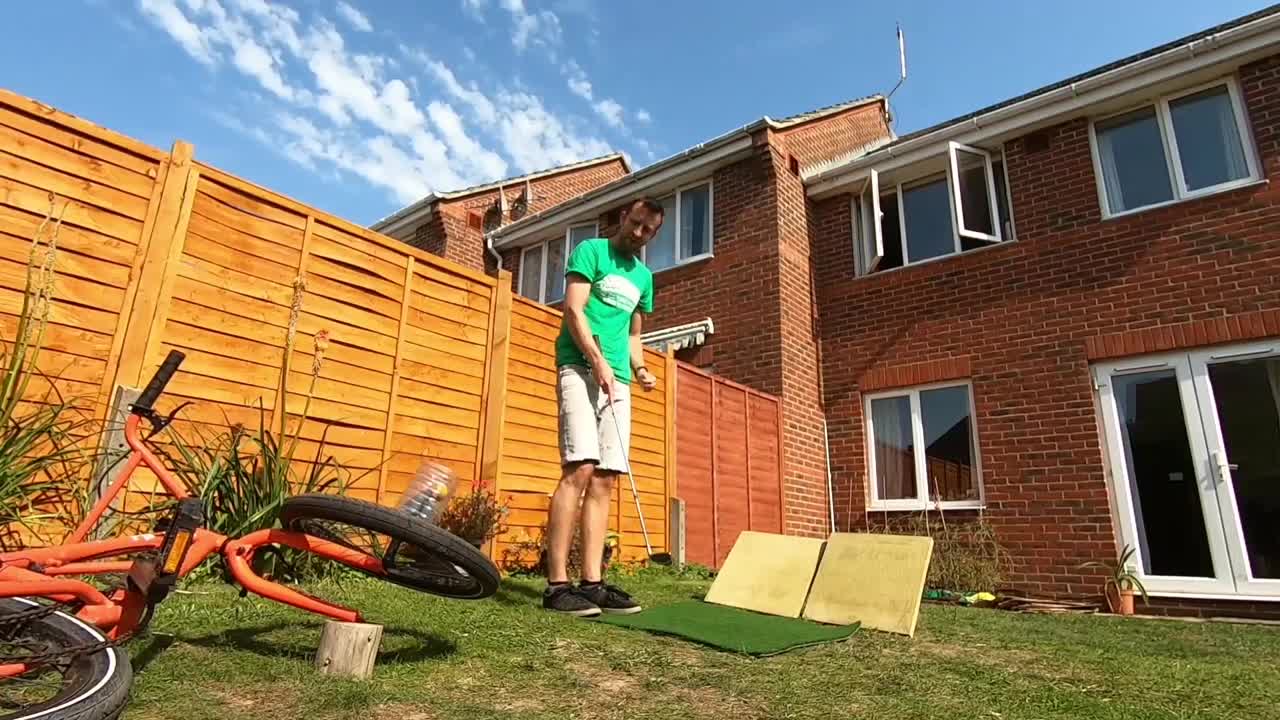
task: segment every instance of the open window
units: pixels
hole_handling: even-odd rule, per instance
[[[1000,223],[997,213],[998,202],[991,156],[987,151],[953,142],[949,142],[949,158],[951,202],[957,232],[961,237],[990,242],[1000,242],[1002,238]]]
[[[907,167],[880,170],[870,169],[861,190],[851,201],[854,205],[852,229],[856,236],[855,251],[857,274],[864,275],[943,258],[1014,240],[1015,235],[1002,152],[953,143],[948,143],[947,150]]]
[[[861,213],[862,226],[860,235],[862,242],[861,252],[864,272],[868,273],[873,272],[878,268],[885,255],[884,241],[881,226],[883,215],[881,210],[878,174],[876,170],[872,169],[865,183],[862,194]]]

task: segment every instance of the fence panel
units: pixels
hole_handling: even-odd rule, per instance
[[[677,364],[676,448],[678,469],[675,494],[685,502],[686,561],[718,569],[743,529],[781,533],[783,492],[780,456],[780,401],[776,398],[701,371],[683,362]]]
[[[545,527],[547,499],[559,476],[553,354],[561,314],[551,308],[510,296],[510,274],[489,277],[349,223],[195,160],[192,146],[179,141],[166,153],[12,93],[0,91],[0,337],[11,342],[16,332],[32,237],[49,210],[63,214],[49,329],[39,367],[60,377],[54,386],[81,398],[100,421],[106,419],[116,389],[144,384],[172,348],[188,356],[156,408],[165,413],[190,400],[174,428],[190,441],[237,424],[253,430],[262,422],[300,434],[296,463],[332,457],[355,477],[354,496],[394,504],[425,455],[450,465],[467,487],[479,481],[511,504],[510,530],[489,550],[494,558]],[[634,394],[631,460],[654,550],[666,549],[667,502],[674,487],[674,359],[645,350],[659,387]],[[609,528],[620,532],[622,560],[642,559],[645,547],[631,489],[625,478],[615,490]],[[134,508],[157,490],[155,479],[140,471],[124,500]]]

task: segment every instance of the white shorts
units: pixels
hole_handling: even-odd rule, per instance
[[[614,405],[609,408],[608,397],[599,386],[589,368],[575,364],[558,367],[557,394],[559,418],[559,441],[562,464],[592,462],[600,471],[623,473],[627,470],[626,459],[629,450],[630,428],[630,393],[628,384],[615,382]]]

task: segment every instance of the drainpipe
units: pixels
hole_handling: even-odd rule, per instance
[[[495,259],[497,270],[502,270],[502,256],[494,249],[493,242],[493,238],[491,233],[485,233],[485,246],[490,255]]]
[[[827,426],[827,420],[824,413],[823,419],[824,441],[824,449],[826,454],[827,484],[827,495],[829,510],[829,523],[830,533],[836,532],[832,471]]]

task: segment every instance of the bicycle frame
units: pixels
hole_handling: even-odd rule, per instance
[[[43,597],[62,602],[81,601],[80,618],[102,629],[113,640],[134,631],[146,606],[146,599],[129,586],[106,596],[94,586],[69,576],[129,572],[136,566],[133,561],[108,559],[163,547],[167,538],[160,532],[86,542],[89,533],[138,468],[144,465],[153,471],[165,489],[178,501],[191,496],[148,447],[138,433],[142,415],[133,411],[125,423],[125,437],[131,452],[125,468],[63,545],[0,553],[0,597]],[[340,621],[363,622],[359,611],[317,598],[260,577],[249,565],[256,550],[267,545],[284,545],[336,561],[375,575],[387,575],[382,561],[344,546],[299,532],[279,529],[260,530],[238,538],[230,538],[198,526],[185,542],[181,563],[176,576],[184,577],[215,553],[224,556],[234,580],[248,591],[268,599]],[[14,665],[0,668],[0,677],[18,674]]]

